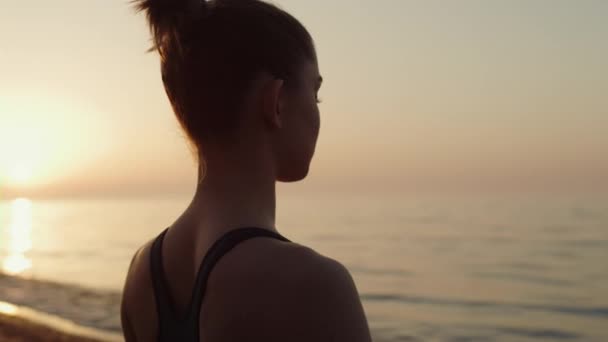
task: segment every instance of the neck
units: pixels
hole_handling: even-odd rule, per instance
[[[252,151],[224,151],[215,155],[209,150],[205,157],[205,165],[199,168],[199,183],[193,200],[187,211],[196,229],[214,235],[220,234],[235,228],[244,227],[256,227],[268,229],[275,231],[275,215],[276,207],[275,172],[264,153]]]

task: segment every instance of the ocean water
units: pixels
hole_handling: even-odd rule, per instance
[[[608,196],[397,196],[325,195],[319,196],[278,196],[277,225],[281,233],[345,264],[355,278],[375,341],[608,341]],[[0,203],[0,300],[27,306],[72,320],[82,325],[120,332],[119,306],[121,288],[130,259],[136,248],[170,224],[187,204],[188,198],[140,198],[134,199],[41,200],[19,199]]]

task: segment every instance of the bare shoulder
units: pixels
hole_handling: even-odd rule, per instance
[[[153,292],[150,280],[149,261],[149,253],[151,242],[144,245],[137,250],[131,260],[127,273],[123,289],[121,304],[121,323],[126,342],[144,339],[152,336],[150,333],[145,336],[136,336],[134,327],[141,325],[141,322],[149,322],[155,320],[154,311],[147,309],[145,304],[150,302],[148,298],[153,298]]]
[[[134,295],[138,294],[140,291],[135,291],[135,288],[140,288],[141,284],[146,282],[150,277],[149,270],[149,253],[151,242],[148,242],[139,248],[134,254],[132,258],[127,272],[123,289],[123,301]]]
[[[318,253],[312,249],[298,244],[258,239],[227,257],[225,265],[214,280],[210,279],[210,291],[224,292],[214,298],[230,299],[232,307],[239,307],[238,312],[229,313],[230,319],[223,322],[224,329],[217,330],[218,334],[229,334],[229,336],[212,336],[219,340],[313,341],[371,341],[369,330],[356,286],[347,268],[339,262]]]

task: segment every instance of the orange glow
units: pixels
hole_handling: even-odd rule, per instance
[[[24,96],[0,97],[0,111],[2,118],[0,122],[0,179],[3,185],[12,188],[35,188],[42,185],[55,182],[70,173],[74,166],[74,160],[84,164],[96,155],[103,144],[95,144],[89,143],[93,138],[89,133],[94,126],[98,130],[101,125],[91,121],[91,117],[99,117],[90,108],[86,111],[87,115],[80,113],[82,105],[71,103],[60,98],[50,99],[45,96],[36,96],[36,101]]]

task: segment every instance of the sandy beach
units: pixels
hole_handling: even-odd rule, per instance
[[[44,341],[81,342],[99,342],[103,340],[89,338],[72,334],[54,329],[50,327],[35,323],[22,318],[1,314],[0,315],[0,341],[7,342],[17,342],[24,341],[33,342]]]
[[[37,322],[54,322],[63,328],[68,329],[83,327],[91,327],[99,330],[120,333],[120,318],[119,314],[120,298],[120,293],[111,291],[95,290],[53,282],[8,276],[0,273],[0,313],[9,314],[18,309],[18,317]],[[3,306],[9,309],[3,310]],[[2,301],[7,303],[2,305]]]
[[[0,341],[5,342],[13,342],[22,341],[35,342],[39,341],[82,342],[100,342],[121,341],[120,335],[107,333],[79,326],[70,321],[57,317],[52,316],[24,307],[17,306],[4,302],[0,302]]]

